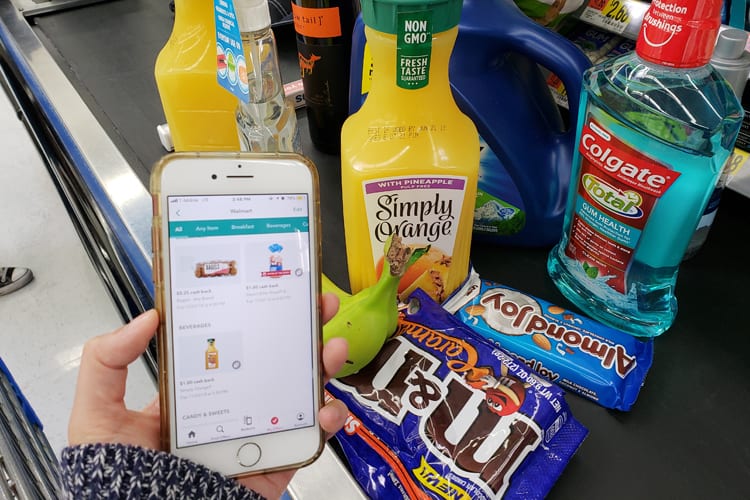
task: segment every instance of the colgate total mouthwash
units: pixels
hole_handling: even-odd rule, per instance
[[[564,295],[589,315],[637,336],[654,337],[672,326],[677,310],[675,287],[679,264],[737,137],[744,113],[729,83],[709,64],[720,24],[721,0],[654,0],[645,15],[635,51],[585,71],[579,110],[577,144],[562,238],[548,256],[548,273]]]

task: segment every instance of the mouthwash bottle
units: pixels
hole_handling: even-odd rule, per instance
[[[369,95],[361,108],[347,119],[342,128],[341,142],[342,192],[346,247],[351,288],[354,293],[375,283],[382,269],[384,243],[390,234],[397,233],[410,248],[430,246],[430,251],[406,272],[399,285],[400,294],[418,286],[438,301],[443,300],[468,277],[470,248],[479,164],[479,137],[473,122],[456,106],[449,86],[448,63],[457,35],[462,6],[462,0],[361,0],[361,10],[374,70]]]
[[[253,152],[293,152],[302,153],[301,143],[294,104],[286,99],[280,72],[275,37],[271,27],[271,19],[267,0],[233,0],[241,36],[246,70],[246,80],[240,76],[242,90],[247,92],[246,98],[241,99],[236,109],[236,121],[241,150]]]
[[[654,0],[645,14],[635,51],[587,70],[584,76],[572,177],[561,240],[548,255],[548,273],[562,293],[588,315],[637,336],[654,337],[670,328],[678,311],[675,288],[679,265],[736,139],[744,112],[729,83],[709,63],[720,26],[721,0]]]

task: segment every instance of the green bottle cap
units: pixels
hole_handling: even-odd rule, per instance
[[[462,9],[463,0],[361,0],[361,10],[364,23],[368,26],[378,31],[391,34],[398,34],[398,14],[407,12],[411,13],[423,11],[430,11],[432,16],[432,32],[437,33],[445,31],[458,25]]]

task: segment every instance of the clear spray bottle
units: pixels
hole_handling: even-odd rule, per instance
[[[267,0],[234,0],[234,4],[241,36],[246,66],[246,82],[240,74],[241,86],[246,85],[249,97],[249,103],[241,99],[236,111],[236,118],[241,150],[256,152],[302,152],[301,144],[294,105],[286,99],[280,72],[275,37],[271,27],[271,20]]]

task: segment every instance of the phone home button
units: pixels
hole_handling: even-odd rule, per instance
[[[261,449],[257,444],[253,443],[244,443],[239,449],[237,453],[237,459],[239,464],[245,467],[250,467],[256,464],[260,459],[261,453]]]

